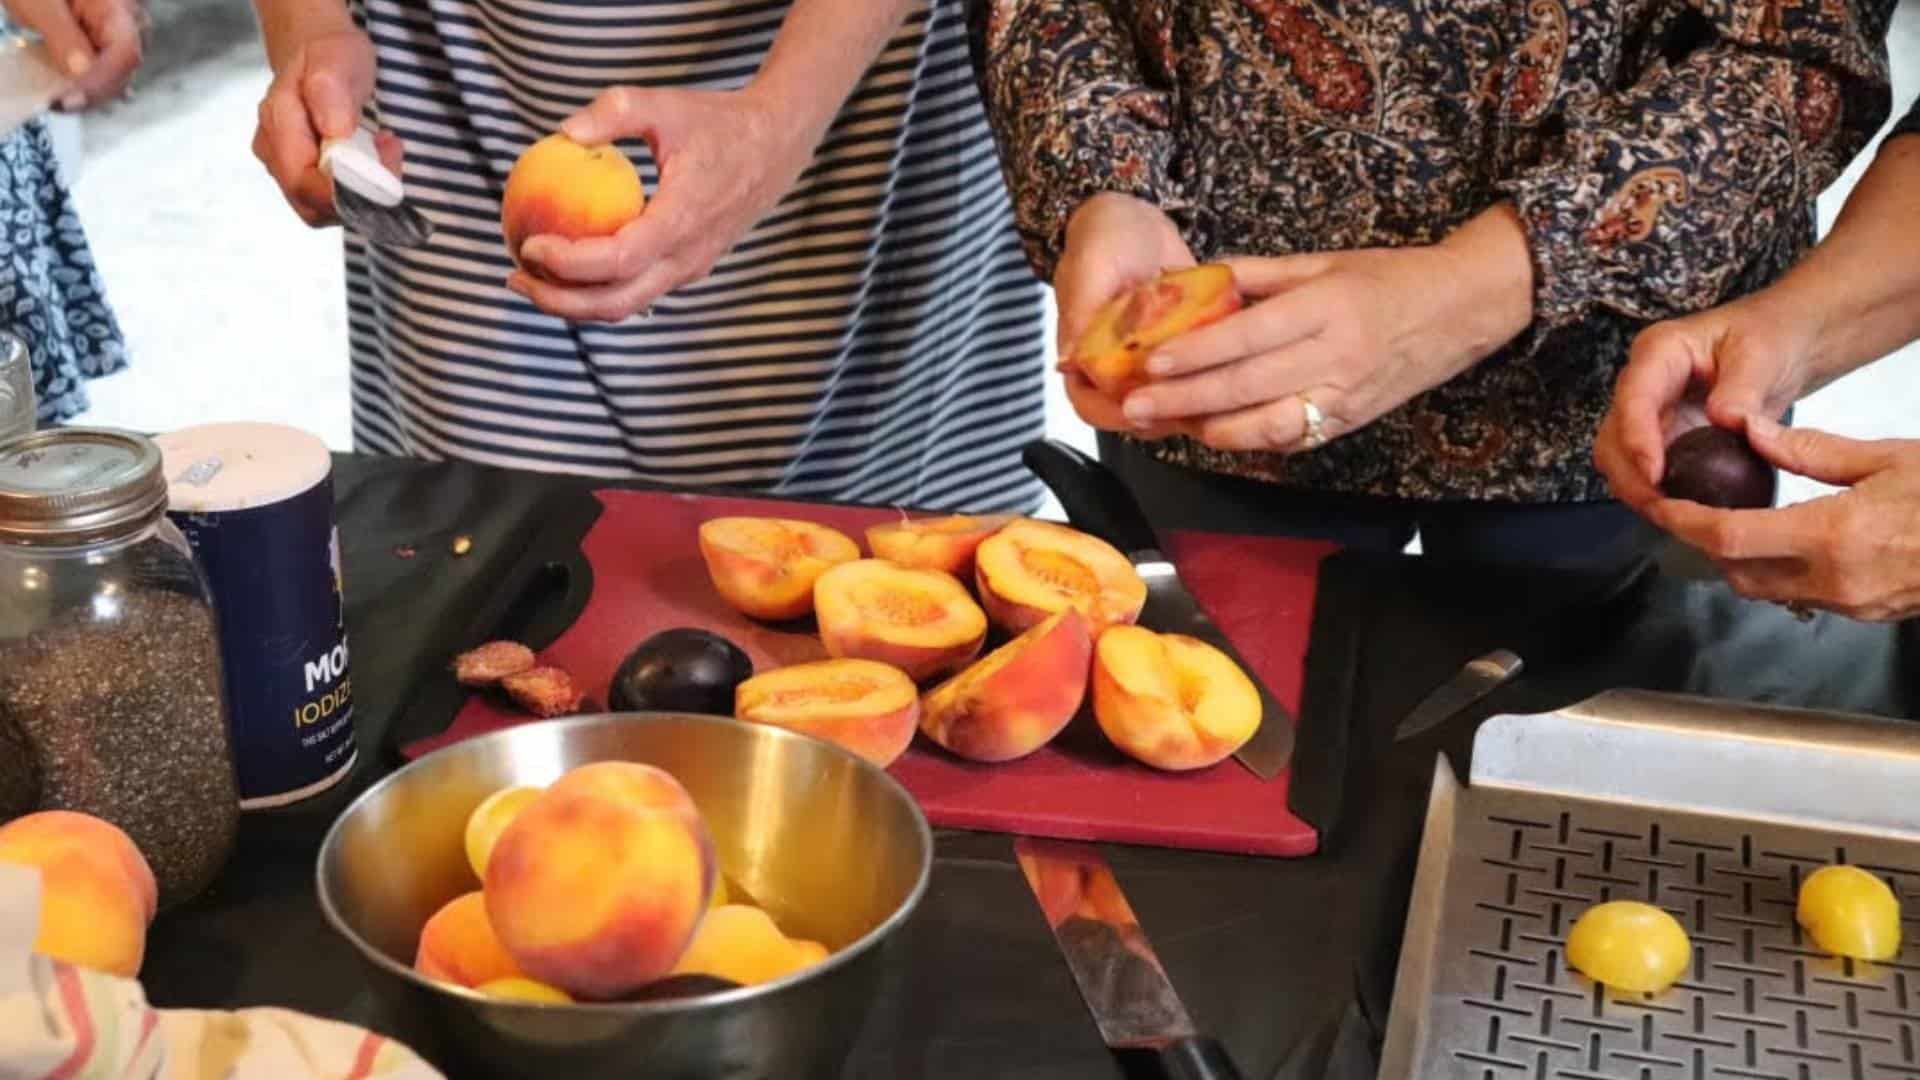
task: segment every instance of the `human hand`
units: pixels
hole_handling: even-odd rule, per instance
[[[1656,498],[1641,511],[1654,523],[1712,558],[1735,590],[1750,598],[1817,607],[1862,620],[1891,621],[1920,613],[1920,440],[1858,441],[1807,429],[1786,429],[1762,412],[1749,413],[1745,426],[1752,447],[1778,468],[1830,484],[1847,486],[1847,490],[1780,509],[1728,511],[1680,500]]]
[[[1147,360],[1149,382],[1127,396],[1124,415],[1136,425],[1186,421],[1200,440],[1220,450],[1288,452],[1311,448],[1308,403],[1320,412],[1319,436],[1327,441],[1355,431],[1416,396],[1464,371],[1520,333],[1532,318],[1531,265],[1517,219],[1503,206],[1472,220],[1441,245],[1226,260],[1241,291],[1253,302],[1233,315],[1171,340]]]
[[[310,226],[321,227],[336,222],[331,181],[318,167],[322,140],[351,136],[374,89],[375,57],[371,43],[364,33],[349,25],[310,36],[287,54],[259,107],[252,152],[266,167],[297,214]],[[399,138],[384,130],[376,136],[376,147],[384,164],[397,175],[402,171],[402,147]]]
[[[125,91],[143,58],[142,32],[148,17],[138,0],[4,0],[11,20],[40,33],[53,57],[73,79],[57,104],[63,111],[79,111],[113,99]]]
[[[1805,390],[1815,327],[1769,292],[1761,292],[1699,314],[1650,326],[1634,342],[1631,357],[1617,382],[1611,405],[1596,435],[1595,461],[1615,497],[1640,511],[1662,497],[1658,487],[1665,469],[1665,449],[1680,433],[1710,423],[1732,430],[1744,430],[1750,418],[1778,419]]]
[[[1122,292],[1149,281],[1166,271],[1195,266],[1194,257],[1172,220],[1155,205],[1128,195],[1102,193],[1081,204],[1069,220],[1062,254],[1052,282],[1058,311],[1057,350],[1069,400],[1081,418],[1096,429],[1124,432],[1140,438],[1162,438],[1181,429],[1173,424],[1138,427],[1127,422],[1119,402],[1100,390],[1066,359],[1100,308]]]
[[[588,108],[568,119],[561,130],[577,143],[596,145],[636,136],[647,140],[659,168],[659,183],[643,213],[611,237],[571,240],[555,235],[530,236],[520,249],[521,262],[541,272],[515,271],[507,285],[549,313],[577,321],[617,322],[645,310],[658,298],[704,277],[791,188],[812,159],[816,134],[785,119],[779,106],[754,90],[713,91],[616,87],[604,91]]]

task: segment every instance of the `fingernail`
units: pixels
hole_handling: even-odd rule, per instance
[[[92,60],[83,50],[75,49],[67,55],[65,63],[69,74],[75,77],[84,76],[91,69]]]
[[[1166,374],[1173,370],[1174,362],[1172,357],[1163,353],[1156,353],[1148,357],[1146,364],[1146,370],[1149,375],[1159,376]]]
[[[71,111],[80,109],[84,106],[86,101],[85,96],[81,91],[68,91],[59,101],[60,109]]]

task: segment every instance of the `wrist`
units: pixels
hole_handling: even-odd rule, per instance
[[[1435,315],[1454,329],[1461,359],[1455,374],[1503,348],[1526,330],[1534,318],[1534,274],[1527,234],[1512,204],[1503,202],[1471,218],[1430,249],[1436,258],[1431,279],[1422,286],[1441,304]]]
[[[270,68],[276,73],[281,71],[285,63],[309,42],[336,34],[359,33],[360,29],[344,4],[329,0],[293,2],[289,0],[256,0],[256,9]]]

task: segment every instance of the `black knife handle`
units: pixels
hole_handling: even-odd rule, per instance
[[[1141,506],[1120,478],[1097,461],[1057,440],[1043,439],[1028,444],[1023,451],[1023,461],[1059,499],[1073,525],[1106,541],[1126,553],[1159,549],[1159,542]]]
[[[1159,1057],[1164,1074],[1170,1080],[1240,1080],[1241,1074],[1221,1044],[1210,1037],[1195,1035],[1176,1040],[1160,1050]]]

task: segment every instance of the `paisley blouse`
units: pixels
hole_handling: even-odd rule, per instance
[[[1184,438],[1153,445],[1161,460],[1295,487],[1430,500],[1583,501],[1607,497],[1591,458],[1591,441],[1635,332],[1650,321],[1700,309],[1767,283],[1799,256],[1813,237],[1813,199],[1854,157],[1891,110],[1884,37],[1892,0],[988,0],[975,19],[976,54],[1028,258],[1049,279],[1070,214],[1090,195],[1115,190],[1156,202],[1178,223],[1197,258],[1426,244],[1501,199],[1514,203],[1528,232],[1535,273],[1535,324],[1521,338],[1459,377],[1315,453],[1221,453]]]

